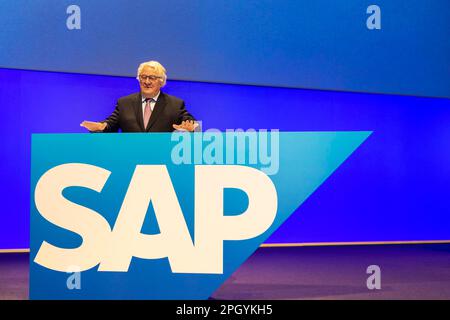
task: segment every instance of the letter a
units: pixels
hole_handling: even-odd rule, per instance
[[[67,8],[66,13],[70,15],[67,19],[66,21],[66,25],[68,29],[69,30],[73,30],[75,29],[80,30],[81,28],[81,10],[79,6],[75,5],[71,5]]]
[[[375,5],[370,5],[367,9],[367,14],[372,14],[368,18],[366,22],[366,25],[369,30],[371,30],[375,29],[380,30],[381,28],[381,10],[379,6]]]

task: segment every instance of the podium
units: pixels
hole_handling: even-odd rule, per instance
[[[30,215],[31,221],[30,285],[30,299],[207,299],[338,167],[369,136],[371,132],[284,132],[261,130],[244,132],[217,132],[130,134],[36,134],[32,136],[32,161]]]

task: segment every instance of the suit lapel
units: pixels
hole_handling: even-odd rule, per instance
[[[142,97],[140,93],[138,95],[137,93],[136,99],[133,106],[134,108],[136,119],[141,131],[145,131],[144,127],[142,109]]]
[[[165,94],[162,92],[160,92],[160,94],[156,103],[154,107],[154,109],[150,117],[149,122],[145,131],[149,131],[150,129],[161,115],[166,103]]]

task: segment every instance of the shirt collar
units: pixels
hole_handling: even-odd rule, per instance
[[[160,96],[161,91],[157,91],[159,92],[153,97],[152,98],[155,102],[157,101],[159,96]],[[141,98],[142,96],[142,101],[143,103],[146,99],[142,94]]]

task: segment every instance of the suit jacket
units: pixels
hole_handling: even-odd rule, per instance
[[[123,97],[119,98],[114,111],[104,122],[108,124],[103,132],[116,132],[120,129],[124,132],[170,132],[174,131],[173,124],[179,124],[183,121],[188,120],[195,120],[193,116],[186,110],[184,101],[174,96],[166,94],[161,91],[152,113],[150,119],[146,128],[144,128],[142,105],[142,98],[141,93],[136,93]]]

